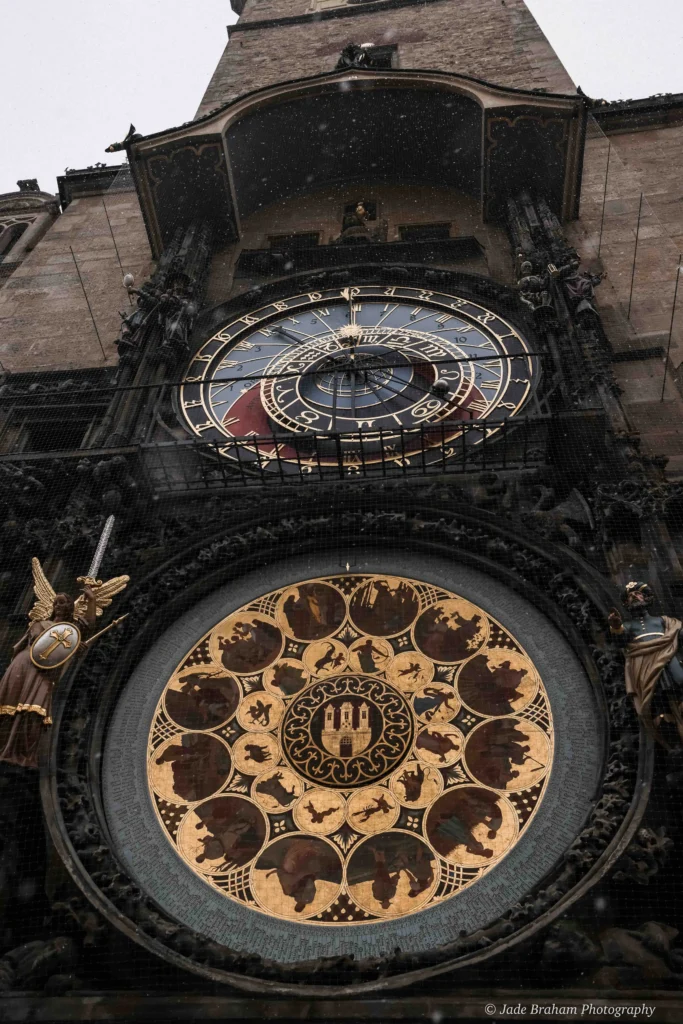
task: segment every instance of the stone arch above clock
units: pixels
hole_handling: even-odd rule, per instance
[[[372,162],[388,181],[396,177],[396,168],[416,182],[446,185],[476,197],[485,220],[503,215],[505,198],[534,185],[539,168],[543,167],[543,189],[557,215],[566,220],[577,215],[585,110],[581,97],[537,93],[497,86],[464,76],[439,72],[402,70],[372,71],[356,70],[320,75],[259,90],[185,126],[131,140],[127,148],[153,251],[158,256],[181,222],[212,215],[217,240],[228,241],[240,236],[240,220],[261,206],[300,191],[302,182],[321,183],[365,179]]]

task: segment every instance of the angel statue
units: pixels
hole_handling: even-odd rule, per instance
[[[32,563],[35,602],[29,614],[29,629],[13,648],[13,657],[0,682],[0,761],[35,769],[38,765],[38,750],[43,727],[51,725],[52,692],[65,666],[73,655],[84,653],[94,638],[83,643],[82,635],[91,631],[103,609],[110,605],[113,597],[125,588],[129,580],[128,576],[115,577],[104,583],[96,579],[94,571],[78,580],[82,585],[82,593],[75,599],[65,592],[56,593],[45,575],[38,559],[34,557]],[[107,629],[122,620],[117,618]]]
[[[647,583],[632,581],[624,589],[622,600],[626,613],[625,619],[615,608],[607,615],[611,638],[625,647],[626,665],[625,679],[627,692],[633,697],[635,710],[649,730],[662,745],[670,751],[674,749],[664,736],[663,725],[674,726],[678,736],[678,745],[683,744],[683,666],[679,652],[679,643],[683,625],[678,618],[655,615],[650,611],[656,597]]]

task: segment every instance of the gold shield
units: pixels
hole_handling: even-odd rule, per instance
[[[76,624],[65,622],[58,622],[43,631],[33,643],[30,650],[30,657],[33,664],[40,669],[47,671],[61,667],[71,658],[78,648],[81,638],[80,632]]]

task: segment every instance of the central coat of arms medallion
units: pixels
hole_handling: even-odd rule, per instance
[[[283,721],[281,736],[283,754],[292,767],[314,784],[342,788],[354,788],[385,778],[407,757],[412,743],[414,722],[409,703],[401,693],[381,679],[357,675],[335,677],[313,684],[291,702]]]

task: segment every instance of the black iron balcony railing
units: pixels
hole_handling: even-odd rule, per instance
[[[504,470],[538,465],[545,462],[550,416],[539,416],[513,420],[466,422],[445,422],[437,425],[344,433],[304,434],[279,433],[214,442],[190,441],[143,445],[140,449],[147,477],[156,493],[164,493],[319,480],[349,480],[462,474],[474,470]]]
[[[452,476],[485,470],[501,471],[542,465],[546,460],[552,415],[538,415],[496,421],[448,422],[417,427],[342,433],[306,434],[276,433],[207,442],[195,439],[100,448],[0,455],[0,480],[10,481],[18,469],[29,475],[48,462],[61,464],[57,478],[67,482],[85,458],[91,463],[117,455],[125,455],[129,469],[147,489],[158,496],[202,493],[251,487],[319,481]]]

